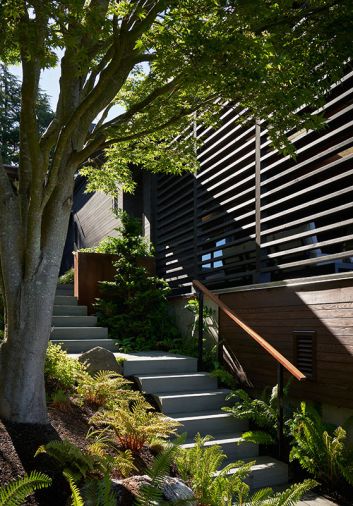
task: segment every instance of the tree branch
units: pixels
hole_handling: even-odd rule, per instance
[[[109,129],[117,126],[129,120],[136,114],[144,109],[158,98],[163,95],[176,90],[181,82],[183,76],[179,75],[169,82],[152,91],[146,98],[135,104],[131,106],[129,110],[106,123],[102,127],[93,133],[100,135],[106,135],[108,130]]]

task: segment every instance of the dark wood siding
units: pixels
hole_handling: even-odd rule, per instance
[[[221,299],[236,312],[239,317],[266,339],[289,359],[295,363],[295,333],[311,332],[315,334],[316,348],[313,353],[315,374],[313,379],[300,384],[294,379],[292,383],[291,394],[300,398],[329,403],[338,406],[353,408],[353,288],[351,280],[339,280],[298,286],[290,286],[264,289],[239,291],[220,295]],[[237,358],[250,380],[257,389],[276,383],[276,362],[268,355],[240,329],[231,322],[224,314],[220,311],[220,334]]]
[[[186,174],[180,177],[163,175],[157,178],[156,216],[157,222],[156,232],[158,272],[170,282],[176,293],[185,293],[190,290],[192,277],[196,277],[210,287],[238,286],[301,277],[353,271],[353,71],[333,87],[321,112],[325,118],[325,128],[319,131],[292,131],[287,133],[296,150],[296,157],[283,156],[270,145],[266,122],[246,122],[246,111],[224,106],[219,129],[206,128],[201,125],[189,129],[203,142],[198,155],[201,167],[196,175]]]

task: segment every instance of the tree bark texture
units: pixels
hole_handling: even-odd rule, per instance
[[[25,252],[21,253],[21,244],[18,251],[12,251],[2,243],[3,253],[2,258],[8,257],[8,261],[2,261],[2,287],[5,309],[5,326],[4,341],[0,347],[0,417],[11,422],[43,424],[48,423],[44,379],[44,361],[50,333],[54,300],[63,247],[65,241],[71,204],[71,198],[63,204],[45,212],[52,215],[45,248],[41,248],[38,259],[31,259],[36,268],[28,272]],[[36,226],[43,230],[45,220],[41,219]],[[12,232],[19,234],[19,229]],[[10,228],[4,232],[9,233]]]

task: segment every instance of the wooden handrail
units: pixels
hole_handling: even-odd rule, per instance
[[[299,381],[305,380],[306,376],[276,349],[255,331],[241,320],[237,316],[219,297],[207,289],[202,283],[194,279],[193,284],[196,289],[202,292],[211,300],[234,322],[240,327],[254,340],[263,348],[280,364]]]

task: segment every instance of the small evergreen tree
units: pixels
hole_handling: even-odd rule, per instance
[[[97,300],[96,307],[100,325],[107,326],[111,337],[117,339],[119,343],[119,349],[126,352],[147,349],[170,349],[175,347],[175,342],[180,336],[169,315],[167,297],[170,292],[169,284],[161,278],[150,275],[146,267],[138,265],[138,257],[151,255],[151,247],[141,235],[141,226],[136,218],[132,218],[125,212],[119,212],[118,216],[121,220],[122,225],[118,230],[121,235],[117,238],[106,238],[105,247],[109,244],[109,248],[104,248],[105,252],[114,253],[120,256],[119,260],[115,263],[116,271],[114,282],[100,282],[102,297]],[[97,250],[102,251],[102,244]]]

